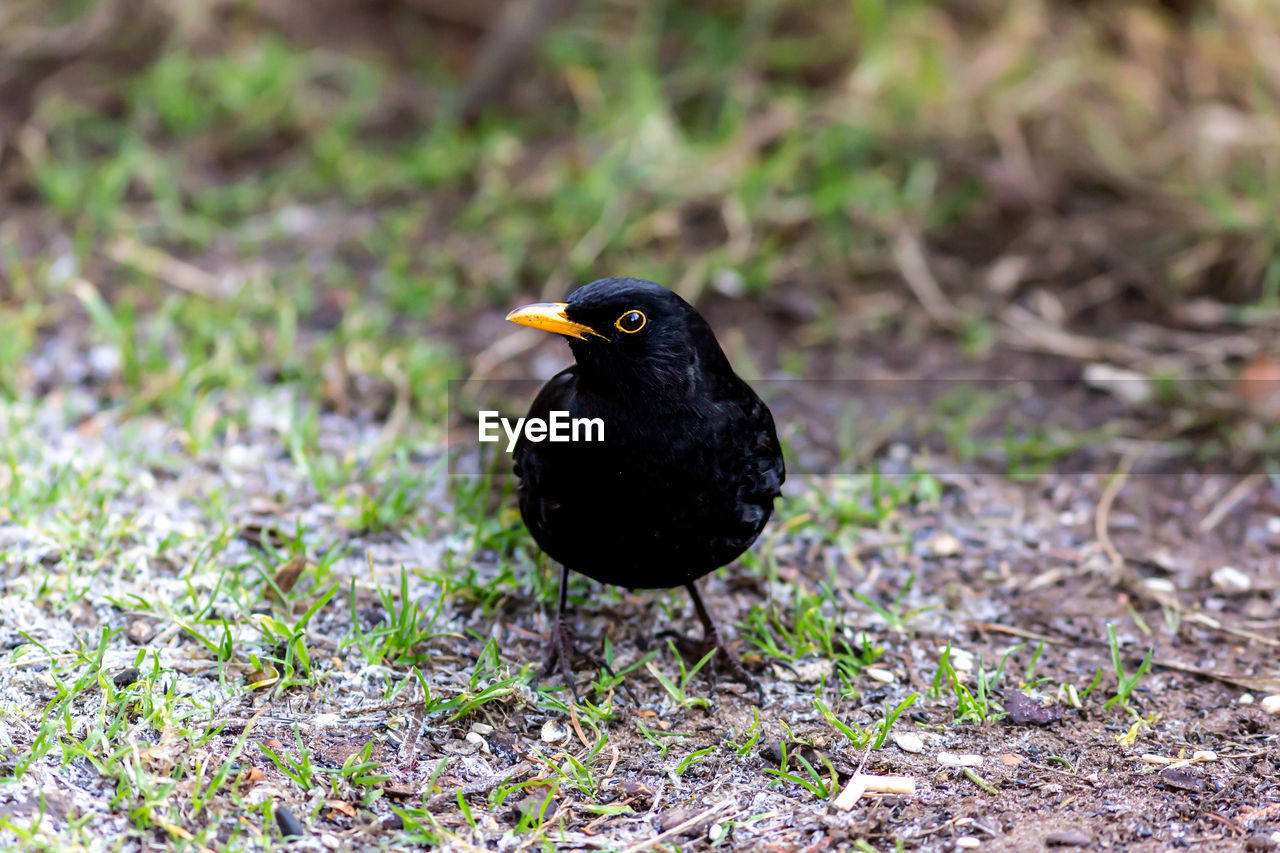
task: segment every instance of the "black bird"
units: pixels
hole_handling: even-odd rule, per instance
[[[577,649],[565,613],[569,570],[600,582],[635,589],[686,587],[705,631],[702,641],[685,641],[700,657],[713,650],[737,679],[760,693],[759,685],[728,651],[696,588],[695,580],[733,561],[752,545],[769,518],[786,472],[771,412],[751,388],[735,374],[709,325],[691,305],[669,289],[642,279],[619,277],[598,280],[572,291],[567,302],[530,304],[506,315],[509,321],[566,336],[576,363],[550,379],[533,402],[527,417],[548,419],[551,412],[564,411],[571,418],[599,418],[603,424],[603,441],[534,442],[523,431],[514,451],[520,513],[538,545],[563,566],[556,622],[542,675],[548,675],[558,666],[576,695],[570,657],[575,654],[600,666],[598,659]]]

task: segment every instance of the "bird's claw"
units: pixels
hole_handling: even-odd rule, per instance
[[[573,631],[568,623],[558,620],[552,630],[539,679],[548,677],[558,669],[572,693],[575,703],[581,703],[574,677],[572,664],[574,657],[584,660],[597,669],[603,669],[611,677],[615,677],[612,669],[605,661],[591,652],[580,647],[576,644]]]
[[[717,668],[723,668],[735,680],[756,694],[757,704],[762,706],[766,698],[761,684],[748,672],[737,657],[729,650],[717,632],[701,639],[695,639],[670,631],[662,631],[658,636],[671,639],[681,654],[696,663],[712,652],[716,653],[703,669],[713,692],[717,686]]]

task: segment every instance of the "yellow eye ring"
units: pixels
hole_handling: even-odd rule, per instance
[[[621,331],[628,334],[633,334],[640,331],[645,325],[647,321],[645,316],[642,312],[635,310],[631,310],[621,315],[615,322],[615,327]]]

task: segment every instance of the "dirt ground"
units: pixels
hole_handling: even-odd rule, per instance
[[[182,4],[105,0],[85,23],[50,22],[50,35],[0,30],[0,536],[0,850],[765,850],[1280,850],[1280,399],[1239,381],[1250,369],[1280,376],[1274,220],[1275,40],[1258,3],[820,3],[822,16],[783,14],[783,4],[576,4],[584,11],[472,128],[439,120],[438,107],[478,98],[473,54],[498,3],[438,1],[294,3]],[[722,674],[713,684],[662,637],[698,628],[683,591],[632,593],[573,580],[574,631],[619,677],[578,665],[578,704],[558,676],[537,680],[559,578],[522,529],[502,454],[489,473],[469,453],[465,388],[517,379],[516,410],[568,357],[562,343],[505,324],[503,306],[557,295],[584,275],[649,271],[699,304],[734,362],[774,407],[790,471],[772,523],[750,554],[701,582],[707,603],[765,692],[762,704]],[[840,798],[857,776],[904,777],[915,792]]]
[[[130,809],[115,800],[115,784],[86,757],[41,761],[0,795],[8,827],[44,811],[63,835],[88,820],[138,850],[175,844],[213,820],[212,840],[274,835],[261,803],[297,816],[314,842],[335,849],[397,849],[418,842],[454,849],[706,849],[819,850],[1270,849],[1280,835],[1280,717],[1264,712],[1265,697],[1280,693],[1275,608],[1280,582],[1280,490],[1272,480],[1235,474],[1045,474],[1021,481],[934,461],[938,495],[896,505],[883,521],[843,536],[818,501],[864,485],[848,476],[792,475],[780,519],[763,538],[761,561],[720,571],[703,582],[710,608],[732,629],[739,654],[765,687],[760,708],[722,676],[715,689],[698,674],[678,693],[661,686],[657,673],[679,683],[680,664],[657,632],[696,629],[681,593],[626,593],[574,581],[574,626],[598,651],[607,636],[617,672],[654,655],[602,693],[578,667],[586,705],[568,714],[558,677],[530,687],[552,610],[554,567],[529,562],[528,545],[500,488],[484,487],[506,545],[460,536],[468,478],[438,477],[439,449],[424,448],[401,473],[420,484],[411,531],[359,531],[341,508],[320,503],[281,443],[286,391],[255,406],[254,427],[224,452],[192,458],[182,453],[174,425],[157,418],[125,420],[81,392],[51,395],[28,411],[9,410],[10,440],[42,441],[42,460],[101,461],[111,508],[134,525],[100,560],[98,582],[68,598],[65,612],[33,603],[49,585],[77,586],[53,537],[35,525],[0,524],[5,551],[4,644],[9,649],[87,649],[104,628],[115,629],[94,668],[130,697],[135,759],[172,782],[169,838],[130,833]],[[250,641],[254,619],[287,618],[260,580],[242,579],[240,606],[216,597],[221,579],[263,562],[258,555],[297,528],[312,559],[337,542],[343,554],[307,571],[289,599],[295,616],[333,582],[341,591],[304,627],[313,669],[310,684],[281,690],[242,652],[224,662],[183,618],[162,615],[192,589],[209,600],[237,643]],[[2,670],[10,767],[42,737],[41,716],[11,710],[47,706],[65,693],[47,655],[19,653]],[[865,795],[846,812],[799,784],[777,778],[782,741],[843,786],[854,772],[912,777],[914,795]],[[384,778],[365,788],[295,784],[261,746],[301,756],[332,775],[367,744]],[[423,614],[403,657],[371,664],[354,637],[395,621],[407,600]],[[822,718],[815,696],[860,732],[912,694],[917,694],[880,749],[860,749]],[[328,414],[320,421],[317,445],[338,456],[371,443],[381,425]],[[940,671],[945,655],[971,694],[1007,655],[976,720]],[[1125,700],[1104,708],[1118,688],[1106,627],[1113,624],[1123,669],[1132,676],[1149,650],[1154,663]],[[94,725],[112,705],[94,688],[64,705],[73,729]],[[166,675],[148,684],[166,696],[168,727],[151,728],[138,681],[150,665]],[[777,627],[789,660],[743,638],[760,614]],[[828,634],[830,654],[793,640],[805,625]],[[220,765],[230,774],[211,801],[190,805]],[[198,551],[219,534],[227,547],[205,565]],[[889,447],[886,461],[914,452]],[[169,551],[156,545],[180,531]]]

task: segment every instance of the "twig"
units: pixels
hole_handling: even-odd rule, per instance
[[[577,715],[574,703],[569,703],[569,712],[571,721],[578,738],[585,748],[590,749],[591,745],[585,736]]]
[[[1280,640],[1251,631],[1226,625],[1217,620],[1202,613],[1196,612],[1183,616],[1186,620],[1194,622],[1229,635],[1271,646],[1280,646]]]
[[[497,23],[487,35],[472,69],[463,95],[459,113],[466,122],[474,121],[489,102],[504,91],[530,57],[547,28],[570,10],[573,0],[514,0],[505,5]]]
[[[471,359],[473,368],[464,385],[464,393],[474,393],[475,384],[489,379],[500,365],[535,349],[546,337],[528,329],[519,329],[501,336]]]
[[[1049,323],[1030,311],[1017,305],[1011,305],[1002,314],[1003,326],[997,330],[997,337],[1001,342],[1021,349],[1058,355],[1084,361],[1107,361],[1149,373],[1150,354],[1138,348],[1119,341],[1097,339],[1070,333]]]
[[[147,275],[154,277],[175,288],[196,295],[212,299],[225,297],[217,277],[187,262],[172,256],[154,247],[146,246],[126,238],[119,238],[107,246],[106,255],[120,265],[131,267]]]
[[[611,744],[612,750],[612,758],[603,778],[608,779],[612,776],[620,757],[620,751],[616,743]]]
[[[734,805],[734,800],[725,800],[704,812],[691,818],[652,838],[625,849],[624,853],[639,853],[687,831],[703,824]]]
[[[1206,534],[1215,529],[1222,520],[1254,491],[1266,481],[1266,475],[1259,473],[1255,473],[1247,476],[1230,489],[1227,493],[1200,522],[1199,529],[1202,534]]]
[[[1115,500],[1127,479],[1136,458],[1135,454],[1126,454],[1121,460],[1116,472],[1108,483],[1099,502],[1095,518],[1095,533],[1100,544],[1114,567],[1123,568],[1125,561],[1112,542],[1109,533],[1109,515]]]
[[[941,327],[954,331],[958,329],[960,312],[944,293],[930,269],[918,234],[905,226],[899,230],[893,244],[893,257],[904,280],[933,322]]]
[[[975,630],[996,632],[1055,645],[1072,642],[1065,638],[1054,637],[1015,627],[986,622],[964,622],[966,626]]]
[[[1218,821],[1236,833],[1242,835],[1247,834],[1245,829],[1236,822],[1222,815],[1213,812],[1201,810],[1201,814],[1205,817]]]
[[[428,810],[452,803],[456,803],[459,791],[463,796],[468,796],[487,792],[499,785],[516,776],[523,775],[532,769],[533,765],[527,761],[523,761],[507,769],[477,782],[470,783],[452,791],[435,795],[426,800],[425,806]]]
[[[1164,658],[1153,658],[1151,665],[1215,680],[1253,691],[1280,691],[1280,678],[1269,676],[1258,676],[1221,672],[1188,665]],[[1006,634],[1053,645],[1067,645],[1078,646],[1082,644],[1098,647],[1106,646],[1101,641],[1085,638],[1056,637],[993,623],[966,622],[966,627]],[[1234,635],[1244,634],[1244,637],[1267,645],[1280,646],[1280,640],[1254,634],[1232,630],[1217,624],[1210,624],[1209,627]],[[1192,614],[1185,618],[1206,623],[1196,618],[1198,614]]]
[[[417,742],[419,738],[425,713],[425,701],[420,700],[415,703],[412,716],[412,722],[399,751],[399,762],[402,767],[408,765],[409,761],[415,754]]]

